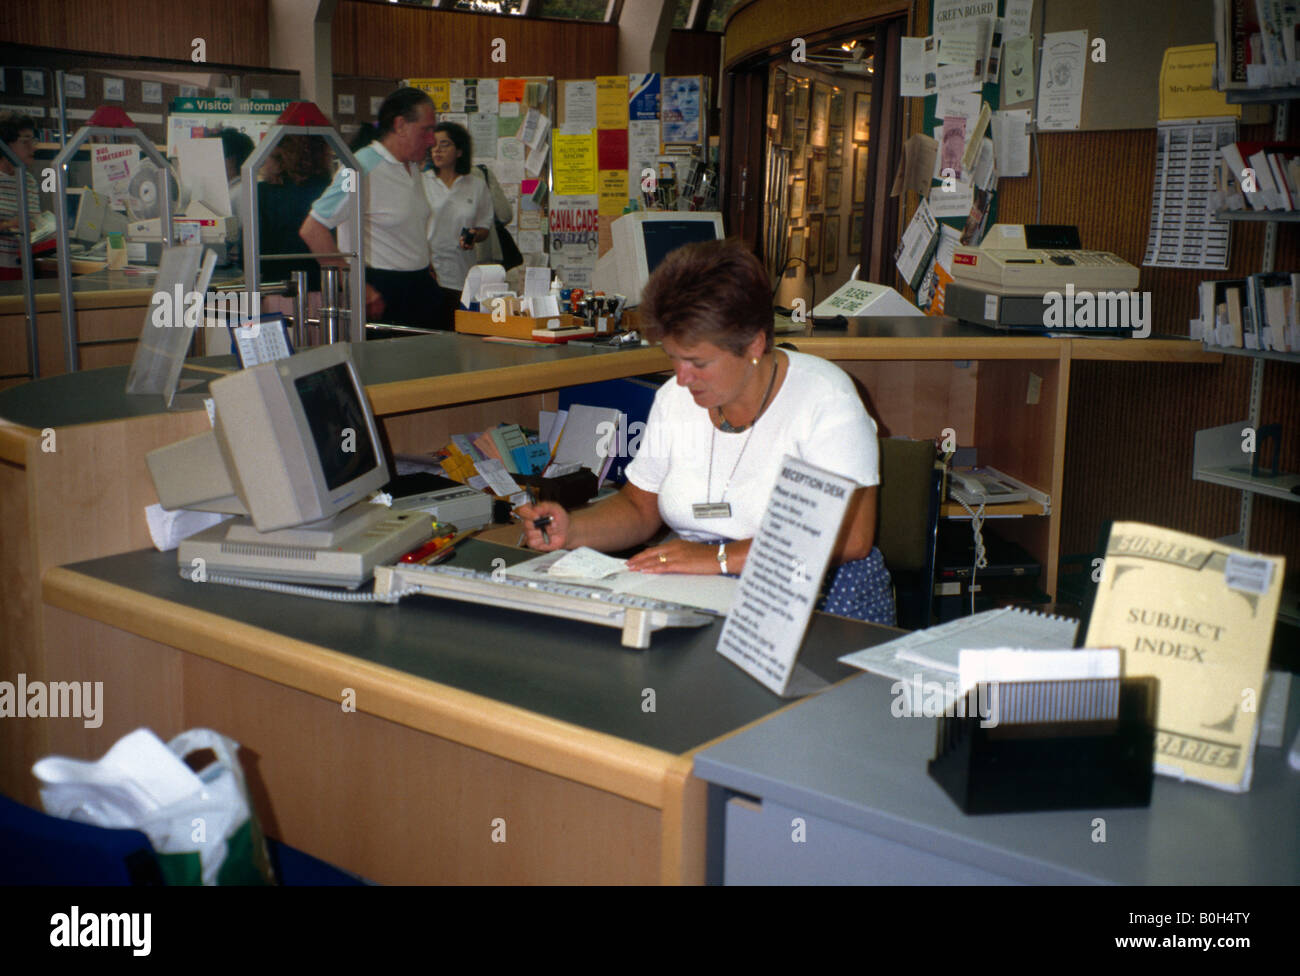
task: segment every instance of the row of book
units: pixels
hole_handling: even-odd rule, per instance
[[[1217,54],[1215,75],[1216,87],[1220,90],[1285,87],[1300,83],[1300,62],[1297,58],[1300,32],[1300,3],[1295,0],[1215,0],[1214,9]]]
[[[1300,143],[1244,141],[1226,144],[1219,149],[1223,164],[1217,168],[1217,206],[1231,210],[1300,211]]]
[[[1200,317],[1191,322],[1191,338],[1215,345],[1261,351],[1300,352],[1300,273],[1269,272],[1255,274],[1245,278],[1202,281],[1198,286]]]

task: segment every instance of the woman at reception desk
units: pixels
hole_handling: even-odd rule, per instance
[[[666,525],[674,536],[633,556],[628,568],[648,573],[739,574],[766,509],[781,460],[788,454],[861,484],[832,556],[837,569],[818,608],[863,620],[894,624],[894,607],[889,578],[879,551],[873,547],[879,468],[876,428],[848,375],[825,359],[775,348],[768,274],[754,256],[735,244],[712,242],[681,247],[663,260],[642,294],[641,315],[648,335],[660,339],[676,374],[656,395],[639,453],[627,469],[628,483],[614,498],[572,514],[553,501],[520,507],[530,547],[543,550],[584,546],[616,552],[646,543]]]

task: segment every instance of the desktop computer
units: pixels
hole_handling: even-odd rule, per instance
[[[215,429],[151,452],[146,459],[163,508],[190,508],[239,516],[183,540],[177,555],[182,574],[197,579],[218,576],[354,587],[371,579],[375,566],[394,562],[432,537],[432,519],[426,513],[397,511],[365,501],[369,494],[389,481],[388,461],[347,343],[319,347],[224,376],[210,384],[215,407]]]
[[[593,278],[594,288],[609,294],[626,295],[628,306],[639,305],[641,294],[651,275],[668,253],[686,244],[724,239],[722,215],[717,212],[636,211],[622,215],[611,223],[612,248],[598,260]]]

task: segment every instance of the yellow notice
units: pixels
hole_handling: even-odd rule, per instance
[[[597,129],[627,129],[629,113],[628,90],[628,76],[597,76],[596,81],[596,107]]]
[[[602,216],[620,216],[628,202],[627,170],[600,170],[598,176],[598,213]]]
[[[1120,647],[1125,677],[1152,675],[1159,679],[1155,766],[1157,772],[1235,792],[1249,790],[1265,670],[1280,599],[1285,559],[1262,556],[1182,533],[1139,523],[1120,522],[1113,525],[1086,642],[1089,648]]]
[[[593,194],[597,193],[596,166],[596,137],[594,132],[570,135],[553,131],[553,193],[557,195],[572,195]]]
[[[1159,118],[1163,120],[1230,116],[1241,118],[1241,105],[1228,105],[1225,94],[1214,89],[1213,80],[1216,52],[1214,43],[1190,46],[1167,48],[1164,54],[1159,81]]]

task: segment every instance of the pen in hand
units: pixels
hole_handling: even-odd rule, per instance
[[[550,525],[552,521],[552,517],[548,515],[533,520],[533,526],[541,531],[544,544],[549,545],[550,541],[549,535],[546,530],[546,526]]]

